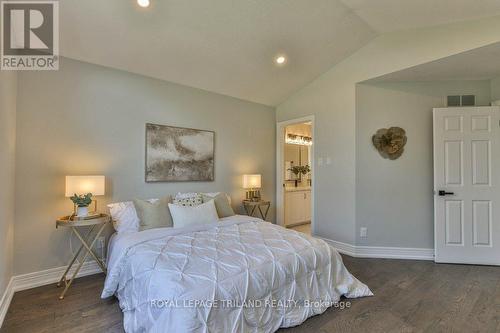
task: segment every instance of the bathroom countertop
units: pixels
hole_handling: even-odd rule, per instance
[[[310,191],[311,189],[311,187],[309,186],[293,187],[295,186],[289,186],[285,187],[285,189],[286,192],[303,191]]]

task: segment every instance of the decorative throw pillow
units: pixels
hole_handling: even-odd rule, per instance
[[[218,217],[214,202],[213,200],[196,206],[185,206],[174,204],[168,204],[168,205],[173,221],[174,228],[186,227],[191,225],[204,224],[218,222]]]
[[[197,193],[178,193],[173,200],[173,203],[177,205],[185,206],[189,206],[191,207],[199,205],[203,203],[202,197],[201,194]]]
[[[228,216],[233,216],[236,214],[231,206],[229,198],[227,194],[225,193],[218,193],[217,195],[213,196],[209,194],[202,194],[203,202],[205,203],[211,200],[213,200],[215,204],[215,205],[219,218],[230,217]]]
[[[168,208],[168,204],[172,201],[171,196],[167,196],[167,197],[160,199],[157,201],[152,203],[144,200],[136,199],[133,201],[140,222],[139,229],[140,231],[154,228],[169,227],[173,227],[172,218]]]
[[[126,201],[124,202],[120,202],[108,204],[107,207],[109,208],[110,214],[112,218],[113,224],[114,229],[119,233],[126,232],[139,232],[139,219],[137,215],[136,210],[132,201]],[[158,199],[148,199],[147,201],[152,203],[153,202],[158,201]]]
[[[201,193],[202,196],[205,195],[213,198],[214,197],[224,192],[207,192],[205,193]],[[230,204],[232,204],[232,201],[230,196],[226,193],[225,193]]]

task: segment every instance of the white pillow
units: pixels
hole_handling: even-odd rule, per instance
[[[121,202],[109,204],[106,206],[109,208],[111,217],[112,217],[114,229],[119,233],[124,232],[139,232],[139,227],[140,221],[138,217],[136,212],[135,207],[132,201],[127,201],[125,202]],[[149,199],[148,202],[153,203],[159,199]]]
[[[186,227],[190,225],[205,224],[216,222],[219,220],[215,204],[213,199],[207,202],[196,206],[183,206],[169,203],[168,205],[173,221],[174,228]]]

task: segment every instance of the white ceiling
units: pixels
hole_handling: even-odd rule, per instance
[[[500,0],[342,0],[343,3],[350,8],[376,31],[381,33],[399,30],[438,25],[481,18],[500,14]]]
[[[65,0],[60,2],[61,40],[61,54],[68,57],[141,74],[268,105],[277,105],[292,93],[306,84],[369,41],[375,34],[368,25],[337,0],[151,0],[152,6],[145,10],[138,7],[134,0]],[[274,63],[274,57],[282,52],[288,56],[287,66],[277,67]]]
[[[500,0],[494,0],[151,0],[152,6],[146,9],[138,7],[135,0],[60,0],[60,19],[61,55],[71,58],[127,71],[268,105],[276,105],[367,43],[380,32],[412,27],[438,24],[496,14],[500,14]],[[279,54],[287,54],[287,64],[278,68],[272,60]]]
[[[386,82],[409,81],[432,81],[455,80],[482,80],[500,77],[500,42],[487,46],[441,59],[389,74],[368,81],[370,82]]]

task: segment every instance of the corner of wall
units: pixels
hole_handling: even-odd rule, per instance
[[[2,186],[0,189],[0,327],[5,315],[13,293],[12,288],[12,279],[14,268],[14,235],[15,185],[14,181],[15,169],[16,125],[17,99],[17,72],[13,71],[0,71],[0,183]]]
[[[500,77],[498,77],[490,80],[490,86],[491,100],[492,102],[498,100],[500,100]]]

